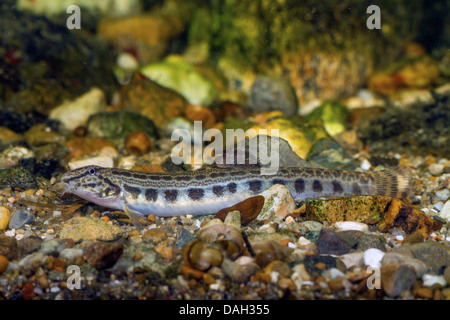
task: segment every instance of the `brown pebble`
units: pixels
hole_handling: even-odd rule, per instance
[[[328,284],[329,286],[332,291],[336,291],[344,289],[343,280],[343,278],[341,277],[337,277],[337,278],[328,280]]]
[[[65,267],[66,263],[64,259],[62,258],[54,258],[52,264],[52,269],[58,271],[65,271]]]
[[[121,256],[123,252],[123,244],[118,242],[114,243],[110,243],[96,242],[87,247],[85,257],[89,264],[93,267],[97,269],[104,269],[113,266]]]
[[[427,288],[420,288],[415,290],[414,289],[413,293],[416,298],[427,299],[431,299],[433,298],[433,294],[432,290],[431,290]]]
[[[186,118],[192,121],[202,121],[202,126],[206,128],[211,128],[215,123],[216,122],[214,114],[209,108],[197,105],[192,105],[188,104],[186,108],[185,113]]]
[[[174,248],[163,245],[159,245],[154,247],[155,251],[159,253],[162,257],[164,261],[168,263],[169,262],[172,260],[174,253]]]
[[[297,289],[297,287],[292,279],[288,278],[282,278],[277,282],[278,287],[284,290],[288,290],[293,291]]]
[[[22,296],[24,300],[32,300],[35,296],[34,287],[31,283],[27,282],[27,284],[26,282],[22,288]]]
[[[129,155],[130,154],[140,156],[145,154],[149,152],[151,148],[151,144],[150,140],[145,133],[141,132],[131,132],[125,139],[125,149]]]
[[[142,236],[142,240],[147,241],[152,241],[157,243],[161,241],[166,238],[166,234],[165,233],[162,229],[158,228],[152,228],[145,232]]]
[[[136,262],[142,259],[143,257],[142,253],[140,252],[136,252],[133,257],[133,260]]]
[[[215,283],[217,281],[214,278],[214,277],[207,273],[204,273],[203,275],[203,279],[204,283],[210,285]]]
[[[0,256],[0,274],[3,274],[6,270],[8,266],[9,262],[7,258],[5,256],[1,255]]]

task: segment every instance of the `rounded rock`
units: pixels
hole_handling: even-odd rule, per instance
[[[132,132],[126,137],[125,142],[125,149],[127,153],[139,156],[143,155],[149,152],[151,148],[151,144],[150,140],[146,134],[142,132]]]
[[[3,274],[7,269],[9,262],[7,258],[5,256],[1,255],[0,256],[0,274]]]
[[[35,216],[26,210],[21,209],[15,212],[14,212],[10,219],[9,224],[9,228],[12,229],[18,229],[22,227],[26,224],[32,224],[35,220]]]
[[[8,227],[10,220],[10,211],[7,207],[3,206],[0,206],[0,230],[6,230]]]

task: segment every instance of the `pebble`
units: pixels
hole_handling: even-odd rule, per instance
[[[440,218],[444,219],[447,223],[450,222],[450,200],[448,200],[444,205],[440,211],[438,215]]]
[[[69,238],[75,241],[84,240],[98,240],[111,241],[121,236],[122,230],[118,227],[110,223],[101,220],[88,217],[76,217],[67,221],[63,226],[59,233],[60,238]]]
[[[9,262],[7,258],[5,256],[1,255],[0,256],[0,275],[2,274],[7,270]]]
[[[248,107],[258,113],[275,110],[281,110],[286,116],[292,116],[296,114],[298,108],[296,96],[290,84],[286,81],[265,76],[256,76],[253,84],[250,90],[250,93],[248,101]]]
[[[413,268],[403,265],[394,264],[390,264],[381,267],[381,280],[382,286],[385,292],[390,296],[395,297],[400,295],[404,290],[409,290],[417,278],[417,276]]]
[[[409,267],[413,269],[418,277],[420,277],[424,274],[430,270],[430,266],[424,262],[418,259],[414,258],[408,250],[404,249],[400,249],[397,252],[391,251],[387,253],[383,256],[382,262],[382,267],[392,264],[395,265],[404,265]]]
[[[98,88],[92,88],[92,89],[78,98],[72,101],[67,101],[53,109],[50,113],[49,117],[52,119],[59,120],[67,130],[71,131],[80,126],[85,126],[90,116],[104,110],[106,106],[106,98],[104,92]]]
[[[52,239],[52,240],[45,241],[41,243],[40,252],[46,255],[58,256],[61,251],[65,248],[65,244],[61,241],[56,239]]]
[[[69,169],[71,170],[82,167],[90,165],[95,165],[103,167],[113,167],[114,163],[114,159],[110,156],[98,156],[94,157],[91,157],[91,158],[72,161],[71,160],[68,164]]]
[[[317,241],[317,248],[319,254],[325,254],[342,255],[348,253],[352,250],[351,246],[344,240],[341,238],[334,232],[328,229],[323,228],[320,232]]]
[[[439,273],[443,267],[450,266],[450,255],[448,251],[448,247],[431,241],[428,241],[420,243],[414,244],[409,247],[410,252],[411,251],[415,258],[425,262],[432,267],[433,272]]]
[[[365,253],[360,251],[355,251],[357,252],[353,252],[342,255],[339,258],[340,261],[343,262],[347,269],[349,269],[355,267],[360,267],[364,265],[365,263]]]
[[[344,221],[340,222],[336,222],[335,225],[337,231],[341,231],[354,230],[364,232],[368,232],[369,230],[368,225],[364,223],[351,221]]]
[[[432,285],[438,284],[443,287],[447,286],[447,282],[444,276],[440,275],[428,274],[424,274],[422,277],[423,285],[429,287],[434,286]]]
[[[64,248],[59,254],[60,257],[64,259],[70,264],[74,263],[76,262],[78,258],[82,257],[82,256],[84,252],[82,249],[76,248]]]
[[[9,224],[10,220],[10,211],[7,207],[3,206],[0,206],[0,230],[6,230]]]
[[[290,190],[283,185],[277,184],[270,188],[260,194],[266,199],[264,205],[256,219],[260,221],[264,220],[268,220],[272,221],[276,218],[281,219],[285,218],[286,216],[294,211],[296,207],[294,199],[292,197]]]
[[[35,216],[28,211],[23,209],[20,209],[12,214],[10,219],[9,226],[10,229],[18,229],[22,227],[27,224],[32,224],[35,220]]]
[[[121,256],[123,252],[123,244],[118,242],[114,243],[95,242],[87,247],[85,256],[88,263],[93,267],[99,270],[111,267],[118,261]]]
[[[450,198],[450,190],[446,188],[444,189],[443,189],[436,191],[434,195],[435,195],[436,199],[440,201],[447,201],[448,198]]]
[[[126,150],[128,154],[136,155],[137,156],[141,156],[149,152],[151,148],[151,144],[150,140],[146,134],[142,132],[131,132],[125,139],[125,150]]]
[[[375,248],[371,248],[365,251],[364,252],[364,264],[373,268],[380,268],[381,266],[381,262],[385,254],[385,252]]]
[[[435,176],[438,176],[442,174],[445,166],[442,164],[438,163],[434,163],[430,165],[429,166],[428,168],[430,173]]]

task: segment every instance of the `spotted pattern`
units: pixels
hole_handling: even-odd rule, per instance
[[[254,194],[256,194],[260,192],[262,187],[262,182],[259,180],[251,180],[253,181],[249,181],[248,183],[250,191]]]
[[[295,191],[298,193],[303,193],[305,190],[305,181],[302,179],[298,179],[297,180],[296,179],[294,183]]]
[[[344,191],[342,186],[339,182],[335,181],[332,182],[333,192],[336,193],[343,193],[343,191]]]
[[[133,199],[137,199],[139,196],[141,192],[141,189],[136,187],[130,186],[126,184],[125,183],[123,187],[126,192],[127,192],[131,195]]]
[[[312,186],[313,191],[317,193],[322,192],[323,188],[321,182],[318,180],[314,180]]]
[[[176,202],[178,195],[178,191],[176,190],[169,189],[164,191],[164,196],[167,201],[167,202],[171,203]]]
[[[227,186],[228,192],[234,194],[232,193],[236,193],[237,189],[237,184],[233,182],[229,183]]]
[[[147,188],[145,191],[145,197],[147,201],[153,202],[157,200],[158,195],[158,191],[155,189],[151,188]]]
[[[361,189],[357,183],[353,183],[352,186],[352,193],[356,195],[361,195],[362,193]]]
[[[190,188],[192,189],[188,189],[188,195],[191,200],[197,201],[203,198],[204,194],[204,190],[200,188]]]
[[[223,196],[224,192],[225,191],[223,186],[216,185],[212,187],[212,190],[215,196],[219,197]]]

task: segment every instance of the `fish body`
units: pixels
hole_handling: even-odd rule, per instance
[[[146,215],[152,214],[156,216],[199,215],[212,214],[224,208],[231,206],[248,198],[257,195],[276,184],[281,184],[287,187],[296,201],[307,199],[324,198],[360,195],[380,195],[404,198],[410,194],[410,173],[407,167],[398,167],[371,173],[309,168],[279,168],[277,175],[261,175],[260,169],[248,168],[239,168],[225,169],[221,168],[178,172],[174,173],[144,172],[113,168],[106,168],[95,166],[88,166],[68,171],[61,177],[67,191],[94,203],[114,209],[125,211],[134,222]]]

